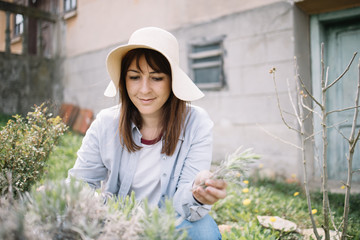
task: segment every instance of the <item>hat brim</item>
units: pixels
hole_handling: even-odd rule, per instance
[[[111,81],[105,90],[104,95],[108,97],[115,97],[117,94],[121,70],[121,63],[122,59],[128,51],[138,48],[145,48],[154,50],[160,52],[169,62],[171,67],[172,75],[172,90],[175,96],[180,99],[186,101],[192,101],[197,100],[203,97],[204,95],[202,92],[182,69],[167,56],[156,49],[146,45],[140,45],[127,44],[118,47],[112,50],[108,55],[106,61],[107,70],[109,75],[110,75]]]

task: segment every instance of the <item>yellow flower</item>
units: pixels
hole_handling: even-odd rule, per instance
[[[241,174],[239,173],[236,174],[237,177],[241,177]]]
[[[291,174],[291,177],[294,179],[296,179],[296,174],[292,173],[294,174]]]
[[[313,209],[312,212],[312,214],[316,214],[317,213],[317,209]]]
[[[259,164],[258,168],[260,168],[260,169],[264,167],[264,164]]]
[[[342,184],[341,189],[345,189],[345,186],[343,185]]]
[[[270,217],[270,219],[268,219],[272,222],[275,222],[276,220],[276,218],[274,217]]]
[[[248,180],[244,180],[243,183],[245,184],[249,184],[249,181]]]
[[[241,191],[244,193],[248,193],[249,191],[249,189],[247,188],[245,188]]]
[[[292,195],[297,196],[299,195],[299,192],[296,192]]]
[[[247,199],[243,200],[243,205],[247,206],[248,205],[252,202],[251,201],[250,199]]]

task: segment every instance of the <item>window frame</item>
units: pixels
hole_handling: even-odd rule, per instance
[[[189,52],[188,56],[189,64],[189,68],[191,72],[191,76],[194,82],[200,89],[207,90],[218,90],[222,88],[225,84],[224,69],[224,60],[225,52],[223,43],[225,36],[221,36],[214,38],[209,39],[203,38],[198,40],[194,40],[189,43]],[[212,67],[217,67],[217,65],[220,69],[220,74],[219,78],[217,82],[198,82],[195,77],[195,73],[196,69],[204,69]],[[213,45],[218,44],[219,48],[203,51],[195,52],[196,47],[203,47]],[[213,60],[206,62],[194,63],[195,60],[199,60],[211,57],[216,57],[219,56],[219,60]]]
[[[72,12],[77,10],[78,2],[77,0],[64,0],[63,3],[63,9],[65,13],[67,13]],[[69,8],[67,8],[67,6],[66,2],[69,2]],[[75,3],[74,7],[73,4],[73,3]]]
[[[14,22],[13,37],[18,37],[22,35],[24,31],[24,18],[22,14],[14,14]],[[22,19],[21,22],[18,22],[17,20],[17,16],[21,16]]]

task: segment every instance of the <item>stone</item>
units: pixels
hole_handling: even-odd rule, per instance
[[[231,225],[221,224],[222,225],[218,225],[219,230],[221,234],[225,233],[226,232],[230,232],[232,227]]]
[[[265,227],[268,228],[270,228],[284,232],[292,232],[297,230],[297,226],[295,223],[277,216],[257,216],[257,218],[260,224]]]

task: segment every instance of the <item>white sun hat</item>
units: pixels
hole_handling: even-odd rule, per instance
[[[110,76],[111,81],[103,94],[108,97],[112,97],[116,96],[119,86],[118,87],[120,76],[122,59],[128,51],[138,48],[143,48],[152,49],[161,53],[168,61],[170,63],[172,76],[172,90],[175,96],[180,99],[186,101],[193,101],[201,98],[205,95],[201,91],[188,76],[179,66],[179,45],[177,39],[170,33],[162,29],[154,27],[145,27],[147,28],[142,28],[134,32],[126,45],[122,45],[112,50],[108,55],[106,61],[107,70]]]

